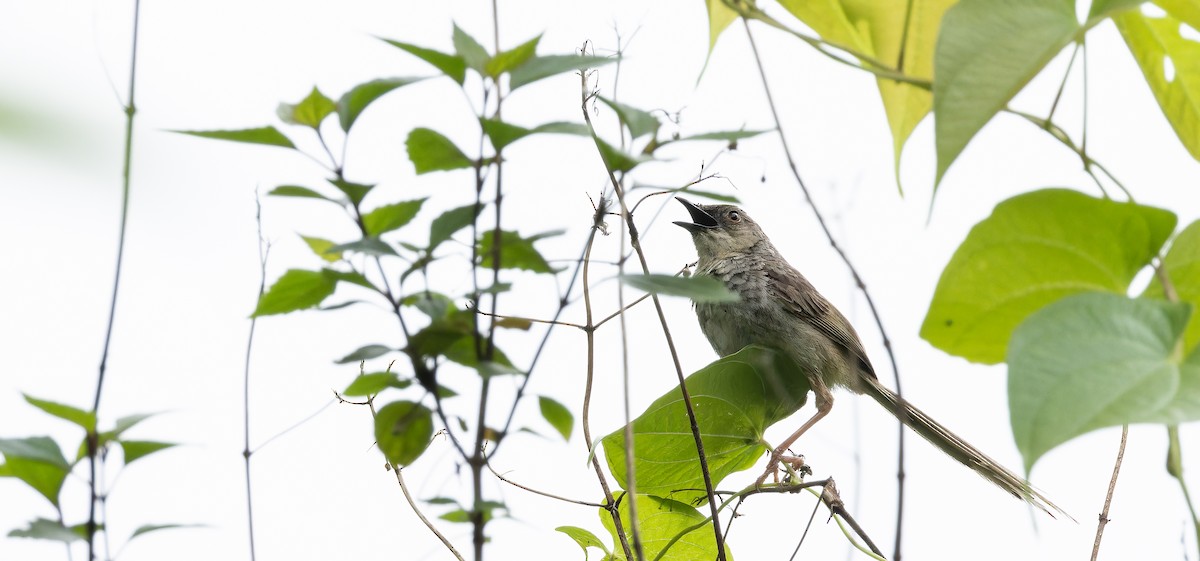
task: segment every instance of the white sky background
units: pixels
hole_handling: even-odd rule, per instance
[[[209,527],[152,534],[132,543],[120,559],[243,559],[247,557],[242,451],[242,360],[258,279],[253,192],[289,183],[321,187],[323,172],[310,161],[284,150],[203,140],[164,132],[168,129],[232,129],[275,123],[275,104],[301,100],[315,82],[331,98],[370,78],[432,74],[423,62],[370,37],[380,35],[449,51],[451,19],[491,46],[490,3],[214,1],[199,3],[144,2],[133,189],[125,268],[101,417],[103,427],[127,413],[164,411],[128,436],[186,444],[135,464],[120,479],[108,506],[114,553],[134,527],[152,523],[199,523]],[[1065,186],[1096,194],[1073,153],[1019,119],[1000,115],[971,145],[946,177],[927,225],[934,162],[931,120],[917,128],[903,162],[904,197],[898,196],[892,176],[891,142],[872,77],[836,64],[793,39],[760,27],[756,33],[802,174],[873,292],[899,356],[906,397],[1012,469],[1021,463],[1009,430],[1003,368],[977,367],[933,349],[916,335],[940,271],[968,230],[1004,198],[1044,186]],[[0,436],[51,435],[73,451],[79,433],[25,404],[20,392],[86,407],[93,397],[115,257],[123,116],[106,72],[124,96],[127,79],[130,2],[0,0],[0,92],[80,123],[77,142],[87,147],[66,158],[4,144],[0,152],[0,237],[8,242],[0,288]],[[363,407],[331,406],[310,422],[272,442],[253,457],[258,550],[262,559],[447,559],[448,555],[414,516],[372,444],[370,415]],[[500,40],[506,49],[545,30],[539,53],[568,53],[590,40],[601,53],[616,46],[614,27],[631,41],[616,95],[633,106],[684,111],[679,133],[770,127],[770,118],[741,24],[728,30],[697,88],[708,32],[701,1],[681,2],[502,2]],[[1035,468],[1032,481],[1080,523],[1037,516],[910,433],[905,552],[910,559],[1084,558],[1090,549],[1119,434],[1114,428],[1078,438],[1047,455]],[[1178,143],[1112,24],[1090,33],[1089,150],[1144,202],[1176,211],[1183,226],[1200,217],[1199,168]],[[304,312],[260,321],[252,367],[252,439],[256,445],[327,404],[358,370],[331,362],[365,343],[400,343],[394,317],[362,305],[330,313]],[[470,171],[415,176],[402,141],[413,126],[435,127],[472,154],[479,134],[464,99],[445,78],[403,88],[371,106],[355,127],[348,163],[349,180],[381,183],[367,205],[432,196],[408,232],[419,242],[436,212],[471,200]],[[785,167],[776,136],[764,135],[719,158],[711,169],[725,176],[702,187],[736,194],[785,255],[856,323],[885,381],[892,382],[878,332]],[[506,151],[504,225],[527,234],[565,227],[568,233],[539,245],[549,258],[573,259],[586,237],[593,196],[607,183],[591,142],[566,136],[524,140]],[[832,415],[797,445],[820,476],[834,475],[850,508],[881,548],[890,555],[894,524],[895,423],[871,402],[840,392]],[[1163,469],[1167,441],[1162,427],[1134,426],[1103,543],[1103,558],[1180,558],[1195,547],[1177,485]],[[488,559],[579,559],[580,551],[555,525],[582,525],[607,540],[595,510],[537,497],[488,478],[487,496],[507,501],[513,517],[490,524]],[[573,498],[599,500],[578,420],[572,441],[515,434],[492,463],[515,480]],[[355,234],[330,205],[268,197],[262,223],[272,247],[268,276],[320,265],[295,232],[347,241]],[[739,559],[785,559],[793,548],[814,501],[805,496],[759,497],[745,505],[729,540]],[[629,313],[633,414],[677,383],[651,305]],[[567,403],[579,415],[584,379],[583,333],[560,327],[529,388]],[[563,75],[522,89],[505,102],[504,118],[519,125],[580,119],[578,79]],[[619,333],[615,322],[600,330],[592,432],[602,436],[621,425]],[[469,502],[469,471],[456,471],[450,442],[438,439],[405,476],[419,497],[450,495]],[[672,273],[695,256],[688,236],[668,223],[686,214],[672,203],[643,240],[652,270]],[[696,143],[664,151],[673,161],[637,169],[636,181],[660,185],[684,184],[721,146]],[[517,289],[501,298],[501,312],[549,318],[555,306],[550,278],[508,273]],[[663,300],[687,372],[715,359],[684,300]],[[42,498],[13,480],[0,482],[0,530],[53,514]],[[803,554],[855,559],[839,530],[819,514]],[[1061,55],[1015,104],[1044,116],[1068,57]],[[0,538],[0,560],[62,559],[61,545]],[[1056,118],[1078,138],[1082,91],[1078,64]],[[526,363],[543,331],[501,333],[499,343],[519,365]],[[466,415],[478,377],[447,368],[442,380],[465,396],[448,402]],[[72,478],[66,500],[69,523],[86,520],[85,484]],[[1192,489],[1199,489],[1196,429],[1184,427],[1183,440]],[[521,405],[517,424],[550,435],[532,397]],[[500,425],[515,379],[498,380],[491,423]],[[466,556],[470,550],[470,525],[438,523]],[[615,282],[598,288],[597,314],[615,310]],[[468,286],[447,267],[437,290],[461,294]],[[616,235],[598,239],[596,259],[612,259],[618,249]],[[812,412],[806,409],[767,434],[778,441]],[[610,139],[616,138],[612,113],[600,105],[596,117]],[[601,93],[611,96],[615,67],[599,71]],[[720,487],[739,488],[759,473],[747,470]],[[563,316],[582,323],[581,304]],[[596,282],[614,273],[596,266]]]

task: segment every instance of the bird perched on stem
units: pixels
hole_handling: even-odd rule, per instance
[[[775,471],[791,444],[832,410],[834,388],[845,388],[855,393],[869,395],[900,420],[939,449],[999,487],[1048,513],[1061,510],[1029,485],[1023,478],[1009,471],[881,384],[857,334],[847,319],[809,283],[807,279],[781,256],[763,231],[744,211],[734,205],[698,205],[678,197],[691,216],[691,222],[674,222],[690,232],[698,254],[697,274],[709,275],[722,281],[740,300],[733,302],[696,302],[695,309],[702,330],[718,355],[728,356],[753,343],[781,350],[803,369],[814,394],[817,412],[773,451],[766,472],[755,481],[758,486]]]

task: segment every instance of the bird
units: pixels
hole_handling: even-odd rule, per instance
[[[946,454],[1004,490],[1051,515],[1065,513],[1023,479],[983,453],[880,383],[854,326],[806,278],[781,255],[759,225],[738,206],[727,204],[701,205],[676,196],[690,215],[690,221],[674,221],[690,233],[698,255],[695,274],[715,277],[740,298],[735,301],[700,301],[693,304],[701,329],[716,352],[723,358],[752,344],[782,350],[805,374],[815,398],[816,413],[772,451],[766,472],[754,483],[757,487],[784,462],[795,463],[796,459],[785,455],[791,445],[832,410],[834,389],[841,388],[870,396],[904,424]]]

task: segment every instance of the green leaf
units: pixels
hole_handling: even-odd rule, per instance
[[[1146,2],[1146,0],[1093,0],[1089,10],[1089,21],[1112,16],[1117,13],[1134,8]]]
[[[458,231],[470,225],[483,209],[484,205],[469,204],[465,206],[455,208],[445,211],[431,222],[430,231],[430,239],[427,252],[432,253],[436,248],[449,239]]]
[[[607,98],[602,96],[598,96],[600,100],[614,110],[620,121],[630,132],[631,138],[636,139],[646,135],[655,135],[662,123],[651,113]]]
[[[607,170],[614,172],[628,172],[638,165],[652,160],[651,157],[643,155],[632,156],[609,144],[598,137],[592,137],[595,143],[598,151]]]
[[[1200,353],[1194,352],[1184,361],[1180,339],[1191,312],[1189,305],[1131,298],[1116,294],[1086,293],[1062,299],[1033,314],[1014,331],[1009,350],[1009,401],[1013,433],[1028,471],[1047,451],[1070,439],[1096,429],[1134,423],[1155,423],[1174,424],[1200,419]]]
[[[455,23],[453,26],[452,41],[457,55],[463,59],[468,67],[473,69],[482,74],[487,75],[486,69],[490,62],[491,58],[484,47],[477,41],[463,30]]]
[[[739,204],[740,200],[735,196],[689,188],[678,190],[683,193],[694,195],[732,204]]]
[[[339,271],[332,269],[323,269],[322,273],[337,281],[349,283],[373,290],[374,286],[361,273],[355,272],[349,272]]]
[[[542,36],[540,35],[510,50],[499,53],[493,58],[487,61],[485,67],[485,71],[487,75],[493,78],[497,78],[502,74],[510,71],[514,68],[524,63],[534,56],[538,44]]]
[[[94,412],[86,411],[72,406],[40,399],[31,396],[27,394],[22,394],[27,402],[32,405],[53,416],[61,418],[81,427],[86,431],[90,432],[95,430],[96,426],[96,416]]]
[[[378,207],[362,217],[364,226],[369,235],[376,236],[401,228],[409,223],[417,214],[427,198],[422,198]]]
[[[534,247],[534,243],[544,238],[563,234],[561,230],[539,234],[528,238],[523,238],[515,231],[502,231],[500,239],[500,267],[506,269],[517,269],[531,271],[537,273],[557,273]],[[478,252],[481,268],[493,268],[493,261],[495,242],[495,230],[488,230],[481,236]]]
[[[465,338],[469,338],[473,328],[471,319],[472,312],[454,310],[445,317],[435,319],[427,326],[415,333],[409,338],[406,350],[419,356],[428,357],[439,355],[457,342]]]
[[[438,320],[446,317],[448,312],[452,310],[456,310],[452,299],[445,295],[434,292],[426,291],[406,296],[401,303],[406,306],[412,306],[424,313],[432,320]]]
[[[84,536],[56,521],[42,518],[37,518],[29,523],[28,528],[11,530],[8,534],[9,537],[39,539],[69,543],[85,540]]]
[[[975,362],[996,363],[1004,359],[1007,344],[1014,328],[1036,310],[1065,296],[1087,291],[1102,291],[1125,294],[1134,276],[1157,254],[1175,226],[1176,218],[1171,212],[1157,208],[1094,198],[1072,191],[1061,189],[1045,189],[1013,197],[997,205],[991,216],[974,226],[943,271],[919,335],[943,351]]]
[[[573,430],[574,422],[573,415],[569,409],[558,401],[546,396],[539,396],[539,405],[540,411],[544,419],[561,434],[565,441],[569,441]]]
[[[145,534],[162,530],[201,527],[200,525],[192,524],[150,524],[138,527],[131,535],[129,539],[130,540]]]
[[[381,39],[386,42],[411,54],[430,64],[462,86],[465,79],[466,61],[461,57],[445,53],[403,42],[386,39]]]
[[[42,436],[40,437],[32,437],[9,439],[0,437],[0,453],[9,461],[19,458],[44,463],[69,470],[70,466],[57,443],[49,437]]]
[[[292,269],[284,273],[260,298],[252,317],[259,317],[280,314],[317,307],[329,296],[333,294],[336,287],[336,280],[320,271]]]
[[[377,394],[389,387],[403,389],[411,385],[411,380],[401,380],[395,372],[377,372],[357,376],[342,394],[351,397]]]
[[[345,194],[354,205],[360,204],[365,197],[376,185],[372,185],[355,183],[336,178],[332,178],[327,180]]]
[[[593,547],[601,549],[606,555],[610,553],[607,547],[591,532],[585,529],[573,526],[560,526],[554,529],[566,535],[574,541],[583,549],[586,559],[588,547]]]
[[[295,149],[295,145],[282,133],[273,126],[234,130],[215,130],[203,131],[173,130],[173,132],[205,138],[274,146]]]
[[[767,449],[763,437],[766,428],[796,412],[805,402],[809,388],[807,379],[793,362],[784,355],[764,348],[752,346],[717,361],[689,376],[686,381],[704,445],[714,486],[729,474],[752,467]],[[639,493],[674,497],[686,502],[706,501],[703,478],[699,466],[695,443],[680,390],[675,388],[656,400],[633,422],[635,466]],[[603,437],[601,442],[610,471],[620,486],[625,486],[626,477],[624,428]]]
[[[416,128],[409,133],[406,142],[406,146],[410,160],[412,161],[417,174],[422,174],[434,171],[443,171],[473,167],[474,163],[451,141],[442,134],[427,128]]]
[[[399,77],[395,78],[376,79],[356,86],[342,95],[336,103],[336,107],[341,127],[344,131],[349,132],[354,123],[367,106],[384,95],[398,88],[423,80],[424,78]]]
[[[0,439],[0,454],[4,455],[5,463],[0,466],[0,476],[19,479],[43,496],[55,506],[59,506],[59,496],[64,482],[71,468],[58,445],[48,437],[29,437],[17,439]]]
[[[301,235],[301,238],[316,255],[327,262],[333,263],[342,259],[342,252],[338,251],[328,251],[335,246],[334,242],[322,238],[312,237]]]
[[[511,91],[548,77],[574,70],[582,70],[596,67],[615,62],[618,58],[583,55],[549,55],[531,58],[511,71],[509,85]]]
[[[1181,301],[1191,303],[1194,310],[1200,310],[1200,221],[1195,221],[1185,228],[1175,237],[1162,261],[1162,265]],[[1200,313],[1193,313],[1184,336],[1184,349],[1194,349],[1200,342]],[[1164,289],[1160,281],[1155,277],[1143,293],[1143,297],[1165,299]]]
[[[709,45],[704,66],[706,67],[719,37],[723,31],[739,17],[739,13],[726,5],[725,0],[706,0],[709,28]]]
[[[361,361],[380,357],[393,351],[391,347],[379,344],[372,344],[361,347],[353,352],[335,361],[336,364],[356,363]]]
[[[1190,26],[1193,33],[1200,28],[1200,10],[1192,4],[1168,2],[1162,4],[1168,13],[1162,17],[1148,17],[1134,9],[1112,17],[1143,73],[1161,109],[1182,143],[1193,158],[1200,160],[1200,42],[1183,36],[1184,27]],[[1171,65],[1172,72],[1168,75],[1167,64]]]
[[[411,465],[427,449],[433,434],[432,412],[424,406],[410,401],[396,401],[385,406],[379,410],[375,420],[375,436],[378,446],[389,462],[403,466]]]
[[[669,142],[699,141],[708,140],[717,140],[726,141],[736,146],[736,142],[742,139],[749,138],[768,132],[773,132],[769,130],[737,130],[733,131],[717,131],[688,136],[677,139]]]
[[[154,416],[154,413],[145,413],[141,414],[134,414],[119,418],[116,422],[113,430],[106,433],[101,436],[109,436],[112,438],[117,438],[126,431],[148,418]]]
[[[585,125],[568,122],[551,122],[529,129],[501,121],[497,119],[480,119],[481,126],[495,150],[499,151],[514,142],[532,134],[547,133],[570,134],[589,137],[590,133]]]
[[[946,11],[937,43],[934,64],[933,104],[937,161],[936,184],[940,182],[949,167],[979,130],[1059,52],[1081,32],[1073,0],[1012,0],[1001,2],[990,0],[963,0]]]
[[[314,129],[319,129],[321,122],[336,110],[336,104],[329,98],[314,87],[308,96],[296,104],[281,103],[277,110],[278,117],[285,122],[291,124],[307,126]]]
[[[705,522],[706,517],[689,504],[674,500],[640,494],[635,497],[641,538],[646,558],[664,561],[691,561],[717,558],[715,538],[710,526]],[[632,523],[629,506],[630,496],[625,496],[619,505],[620,518],[626,536],[631,535]],[[615,551],[619,542],[611,514],[606,509],[599,509],[600,520],[612,537]],[[732,561],[734,557],[725,543],[726,559]],[[686,534],[664,551],[673,538],[681,534]]]
[[[123,440],[118,442],[123,450],[125,464],[127,465],[137,460],[157,452],[176,446],[176,443],[172,443],[148,441],[137,441]]]
[[[619,277],[622,282],[634,288],[655,294],[687,297],[696,302],[730,302],[739,300],[737,295],[729,290],[721,280],[706,275],[686,277],[660,274],[626,274]]]
[[[327,251],[336,252],[356,252],[374,256],[394,256],[398,255],[392,247],[377,237],[369,237],[354,241],[333,246]]]
[[[325,196],[316,191],[303,186],[289,185],[283,185],[275,188],[267,194],[271,196],[299,197],[304,198],[312,198],[324,200],[341,204],[336,200]]]

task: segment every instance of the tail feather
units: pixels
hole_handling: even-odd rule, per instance
[[[865,388],[868,394],[899,418],[908,427],[948,455],[977,473],[1000,488],[1038,508],[1053,517],[1055,512],[1071,517],[1030,485],[1025,479],[1007,469],[971,445],[875,380]]]

